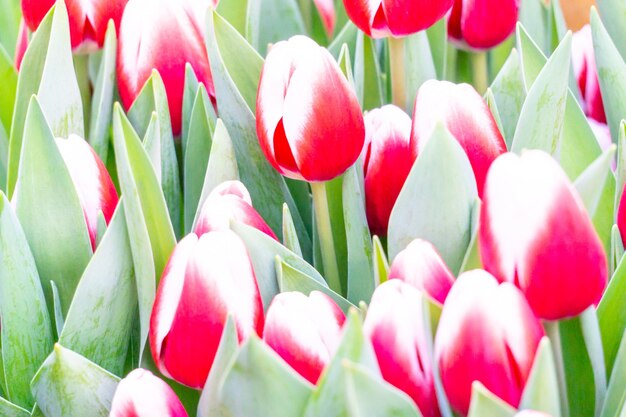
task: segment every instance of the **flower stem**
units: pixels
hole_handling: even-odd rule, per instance
[[[389,47],[390,70],[392,91],[392,100],[394,105],[406,110],[407,104],[405,58],[405,38],[400,38],[388,37]]]
[[[485,93],[489,85],[488,74],[488,67],[487,52],[476,52],[471,55],[472,68],[473,76],[473,83],[475,88],[481,95]]]
[[[318,233],[325,277],[331,289],[341,295],[341,286],[335,250],[326,188],[326,183],[322,182],[312,182],[311,185],[316,222]]]

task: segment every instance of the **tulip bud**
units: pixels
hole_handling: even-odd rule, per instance
[[[454,0],[372,0],[368,1],[356,0],[344,0],[344,6],[349,17],[355,25],[369,36],[375,38],[380,38],[389,36],[400,37],[413,34],[428,28],[434,24],[446,14],[452,6]]]
[[[71,135],[68,139],[57,138],[56,143],[63,158],[75,187],[86,221],[92,248],[95,250],[98,239],[97,233],[99,212],[102,212],[105,221],[108,226],[118,202],[118,195],[107,169],[88,143],[77,135]]]
[[[390,214],[414,162],[410,149],[411,119],[404,111],[392,104],[367,112],[364,118],[365,126],[365,145],[362,155],[367,217],[370,228],[375,235],[386,236]]]
[[[471,389],[473,381],[479,381],[490,391],[517,409],[522,393],[530,373],[539,342],[544,335],[543,329],[521,292],[510,283],[499,284],[489,273],[481,270],[475,270],[461,274],[452,288],[443,307],[435,342],[435,354],[444,390],[452,408],[464,415],[468,413],[471,396]]]
[[[489,49],[496,46],[508,38],[515,29],[518,15],[520,0],[454,0],[454,4],[448,18],[448,34],[450,39],[477,50]]]
[[[215,231],[203,235],[199,238],[192,233],[179,242],[169,260],[159,285],[151,317],[149,337],[152,354],[156,365],[163,374],[185,385],[198,389],[203,387],[212,365],[228,316],[233,317],[237,330],[238,338],[240,342],[252,333],[263,334],[263,307],[254,272],[245,245],[232,231]]]
[[[583,105],[586,115],[604,124],[607,123],[597,70],[592,37],[591,28],[587,23],[580,31],[574,33],[572,39],[572,60],[574,72],[576,77],[583,101]]]
[[[273,349],[295,370],[312,384],[316,384],[322,372],[331,359],[341,339],[341,328],[345,320],[345,314],[330,297],[318,291],[312,291],[308,297],[299,292],[288,292],[279,294],[275,296],[267,312],[263,338],[268,345]]]
[[[174,392],[165,382],[153,375],[150,371],[142,369],[135,369],[119,382],[113,398],[109,417],[187,417],[188,415],[182,404]]]
[[[194,231],[199,236],[207,232],[230,229],[230,222],[234,220],[251,226],[261,231],[276,240],[278,240],[274,233],[264,220],[253,207],[249,193],[244,184],[238,181],[226,181],[215,188],[207,198],[203,205],[196,225]]]
[[[599,300],[607,283],[607,262],[603,247],[583,204],[566,175],[555,160],[546,153],[539,151],[527,151],[520,157],[513,154],[503,155],[494,162],[487,178],[479,228],[480,255],[485,268],[500,280],[512,283],[521,289],[536,314],[543,319],[554,320],[577,315]]]
[[[185,78],[185,67],[187,63],[191,65],[198,80],[205,86],[210,97],[214,102],[214,89],[210,68],[203,36],[204,30],[189,0],[133,0],[127,6],[120,26],[117,66],[117,78],[121,100],[126,110],[130,108],[154,70],[158,71],[163,80],[167,96],[173,133],[176,137],[181,132],[182,106]]]
[[[94,44],[99,48],[103,45],[109,21],[112,19],[117,30],[128,0],[65,0],[67,9],[70,27],[71,44],[73,49],[83,48],[92,49]],[[24,19],[30,30],[34,33],[48,12],[56,2],[56,0],[21,0],[21,6]]]
[[[304,36],[295,36],[286,41],[277,42],[270,50],[264,64],[258,89],[256,111],[256,126],[261,148],[271,165],[282,174],[290,178],[315,182],[330,180],[343,173],[358,159],[364,144],[364,132],[363,117],[355,94],[338,65],[328,51]]]
[[[618,207],[617,216],[617,224],[623,244],[626,246],[626,184],[624,188],[623,188]]]
[[[438,303],[443,304],[455,280],[454,276],[448,268],[435,248],[431,243],[421,239],[416,239],[397,255],[393,261],[389,274],[390,279],[397,278],[411,285],[424,293]]]
[[[328,38],[332,37],[334,31],[336,19],[336,13],[334,4],[334,0],[313,0],[316,7],[320,16],[321,20]]]
[[[506,151],[506,145],[495,120],[486,103],[473,87],[467,84],[455,84],[445,81],[429,80],[422,85],[418,91],[415,104],[411,137],[411,147],[415,157],[421,152],[430,138],[438,121],[442,122],[459,143],[467,155],[475,176],[478,192],[482,197],[482,190],[489,166],[498,156]]]
[[[17,39],[14,60],[15,69],[20,70],[22,61],[28,47],[28,30],[23,18],[22,18],[20,22],[19,30]]]
[[[424,417],[436,417],[440,415],[434,384],[432,363],[427,342],[429,336],[425,328],[424,308],[420,291],[399,280],[390,280],[379,286],[374,292],[364,324],[364,332],[371,341],[384,379],[388,382],[406,393],[414,400]]]

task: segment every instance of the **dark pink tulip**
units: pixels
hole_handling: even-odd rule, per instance
[[[135,369],[124,378],[119,383],[112,401],[111,409],[109,417],[188,417],[187,412],[174,392],[165,382],[153,375],[150,371],[142,369]]]
[[[496,160],[492,166],[487,179],[479,229],[480,254],[484,267],[500,280],[512,283],[521,289],[536,314],[543,319],[554,320],[578,315],[588,307],[598,302],[607,283],[607,262],[603,247],[583,204],[566,175],[555,160],[546,153],[539,151],[527,151],[520,157],[513,154],[506,154]]]
[[[483,185],[490,165],[498,156],[506,151],[506,145],[495,120],[486,103],[473,87],[467,84],[455,84],[445,81],[429,80],[420,87],[416,96],[411,137],[411,147],[416,157],[422,151],[429,139],[437,123],[441,121],[457,140],[466,153],[474,172],[479,195],[482,195]]]
[[[596,65],[592,36],[591,29],[588,24],[573,35],[572,40],[572,59],[574,72],[576,76],[583,101],[583,106],[586,114],[599,122],[606,124],[607,121],[605,113]]]
[[[355,94],[336,62],[329,52],[307,37],[299,35],[273,45],[268,54],[263,67],[257,96],[256,117],[257,132],[261,148],[271,165],[282,174],[290,178],[314,182],[330,180],[343,173],[358,159],[364,144],[364,130],[363,117]]]
[[[623,242],[626,247],[626,186],[622,191],[622,193],[618,207],[617,216],[617,223],[620,234]]]
[[[433,245],[425,240],[420,239],[416,239],[405,249],[398,254],[393,261],[389,274],[390,279],[396,278],[408,283],[422,291],[432,299],[441,304],[444,304],[446,298],[455,280],[453,275],[446,265]]]
[[[408,394],[414,401],[424,417],[436,417],[440,416],[434,385],[433,371],[427,341],[429,337],[425,325],[424,309],[420,292],[413,287],[399,280],[390,280],[379,286],[374,293],[367,314],[364,325],[364,332],[372,342],[383,377],[386,381]]]
[[[373,38],[380,38],[389,36],[400,37],[413,34],[430,27],[445,15],[452,8],[453,0],[344,0],[344,6],[349,17],[357,27]]]
[[[234,220],[251,226],[261,231],[276,240],[278,240],[274,233],[264,220],[253,207],[249,193],[245,186],[240,181],[228,181],[221,184],[214,189],[205,201],[203,205],[196,225],[194,231],[199,236],[210,231],[225,230],[230,229],[230,221]]]
[[[472,383],[477,380],[498,397],[517,408],[532,366],[538,345],[544,334],[543,328],[522,294],[516,287],[509,283],[498,284],[497,280],[487,272],[480,270],[475,270],[461,274],[454,285],[445,302],[439,324],[435,342],[435,355],[441,375],[442,384],[452,408],[463,415],[467,415],[470,403]]]
[[[72,135],[67,139],[57,138],[56,142],[67,167],[75,187],[86,221],[92,247],[95,251],[97,239],[98,217],[101,211],[107,225],[112,217],[118,202],[118,197],[116,189],[106,168],[100,159],[87,142],[76,135]]]
[[[479,50],[488,49],[496,46],[508,38],[515,29],[518,15],[520,0],[454,0],[454,4],[448,18],[448,33],[450,38],[471,48]]]
[[[159,285],[151,317],[149,338],[152,354],[156,365],[163,374],[185,385],[198,389],[203,387],[212,365],[228,315],[234,319],[240,342],[254,332],[262,334],[264,320],[262,303],[254,272],[245,245],[232,231],[216,231],[204,234],[199,238],[193,233],[185,237],[175,248],[166,267]]]
[[[288,292],[279,294],[275,296],[267,312],[263,338],[268,345],[273,349],[295,370],[312,384],[316,384],[322,372],[331,359],[341,339],[341,329],[345,319],[344,313],[330,297],[318,291],[312,291],[308,297],[299,292]]]
[[[411,119],[404,111],[392,104],[367,112],[364,118],[365,126],[365,145],[362,156],[366,202],[367,216],[370,228],[375,235],[386,236],[390,214],[412,166],[414,161],[410,148]]]
[[[190,63],[198,80],[206,87],[210,97],[214,102],[214,88],[203,35],[204,29],[201,25],[202,20],[197,17],[197,7],[190,2],[194,0],[132,0],[125,10],[120,29],[117,63],[117,78],[121,100],[126,110],[130,108],[154,69],[158,71],[163,80],[167,94],[173,134],[178,136],[181,131],[182,107],[186,63]]]
[[[23,18],[22,20],[21,18],[16,46],[14,61],[15,68],[19,71],[21,66],[22,61],[25,53],[28,47],[28,30]]]

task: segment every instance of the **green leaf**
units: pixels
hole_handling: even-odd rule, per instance
[[[354,78],[357,96],[363,110],[370,110],[381,106],[385,103],[383,92],[383,87],[381,81],[381,72],[374,41],[362,32],[360,30],[357,37],[356,49],[354,61]]]
[[[472,393],[468,417],[512,417],[516,414],[516,410],[488,390],[483,384],[478,381],[474,381],[472,385]]]
[[[360,32],[356,26],[349,20],[336,36],[332,42],[327,48],[331,54],[337,59],[339,56],[343,45],[346,44],[349,50],[355,51],[358,33]]]
[[[7,173],[8,159],[9,139],[2,124],[0,122],[0,190],[4,191],[6,187]]]
[[[624,386],[626,386],[626,337],[622,336],[620,345],[616,357],[614,369],[610,376],[606,397],[600,416],[603,417],[612,417],[620,415],[620,411],[623,410],[626,403],[626,390],[624,390]]]
[[[247,0],[221,0],[217,6],[217,12],[226,20],[243,36],[245,37],[247,20],[249,12],[248,11],[254,2],[250,2]]]
[[[626,183],[626,120],[622,120],[619,130],[617,156],[615,175],[616,179],[616,189],[614,205],[614,212],[617,213],[622,194]]]
[[[617,268],[617,267],[625,252],[624,247],[619,229],[617,225],[613,225],[611,229],[611,247],[609,269],[611,276]]]
[[[611,279],[597,308],[597,312],[604,351],[607,375],[611,375],[613,369],[619,346],[626,328],[626,309],[623,308],[623,295],[626,294],[626,257],[622,257]]]
[[[478,228],[480,215],[480,211],[482,203],[478,196],[475,200],[472,211],[472,217],[471,224],[472,236],[468,247],[463,259],[463,262],[459,272],[468,271],[474,269],[482,269],[483,267],[479,251],[479,245]]]
[[[387,281],[390,267],[382,244],[378,236],[374,236],[372,245],[373,247],[373,266],[375,281],[375,285],[377,286]]]
[[[0,398],[0,414],[4,417],[29,417],[32,415],[28,411],[12,403],[1,397]]]
[[[406,102],[404,108],[410,116],[413,114],[414,104],[418,89],[424,82],[431,79],[435,79],[437,75],[431,52],[427,34],[424,30],[404,38],[404,44],[405,74]]]
[[[388,239],[389,258],[393,259],[397,254],[416,238],[422,238],[430,242],[435,246],[450,269],[456,274],[459,270],[471,239],[471,221],[472,209],[477,193],[473,172],[465,153],[459,144],[443,125],[439,122],[423,151],[414,164],[394,206],[390,217]]]
[[[509,148],[510,148],[526,94],[524,88],[521,70],[520,58],[518,52],[514,48],[490,87],[493,93],[500,117],[503,131],[503,135]]]
[[[2,375],[3,381],[2,386],[6,388],[4,393],[10,401],[24,408],[32,408],[33,400],[30,390],[30,381],[35,374],[39,366],[47,356],[53,345],[52,327],[34,259],[21,226],[4,194],[0,191],[0,302],[2,361],[4,368]],[[0,405],[0,415],[4,415]]]
[[[559,384],[556,364],[550,341],[547,337],[544,337],[538,346],[534,361],[524,389],[520,403],[520,409],[526,409],[540,411],[544,412],[552,417],[561,417],[559,388]]]
[[[442,80],[445,79],[447,61],[448,49],[454,49],[448,47],[447,18],[444,17],[428,29],[426,30],[428,38],[432,57],[436,70],[436,79]]]
[[[0,15],[0,47],[4,48],[12,55],[14,55],[20,21],[21,13],[20,2],[12,0],[0,0],[0,9],[2,12]]]
[[[123,200],[120,201],[106,233],[86,269],[77,288],[74,299],[68,313],[59,341],[63,345],[116,375],[122,375],[133,322],[137,307],[137,299],[133,268],[133,261],[127,231]]]
[[[157,178],[161,182],[161,163],[160,140],[160,135],[158,117],[155,111],[153,112],[142,142],[145,150],[148,155]]]
[[[182,136],[181,140],[182,144],[182,154],[184,155],[186,151],[188,132],[189,134],[189,123],[190,125],[192,111],[194,106],[200,84],[196,76],[193,67],[188,62],[185,66],[185,82],[183,94],[182,115]]]
[[[295,35],[305,33],[305,26],[297,4],[296,0],[256,0],[249,3],[246,30],[246,38],[255,49],[265,56],[268,45],[287,39]]]
[[[551,51],[551,26],[550,11],[544,2],[537,0],[521,0],[518,20],[520,21],[540,47],[542,52],[549,55]]]
[[[0,44],[0,122],[4,127],[5,132],[9,132],[11,127],[11,122],[13,115],[14,106],[16,98],[17,90],[18,75],[12,60],[5,49]]]
[[[624,23],[626,20],[626,4],[621,0],[596,0],[596,3],[603,21],[608,33],[612,39],[624,60],[626,60],[626,27]]]
[[[295,254],[302,258],[302,252],[298,241],[297,232],[287,204],[283,204],[283,225],[282,229],[283,235],[283,245]]]
[[[38,406],[46,417],[88,416],[93,417],[108,417],[112,399],[119,382],[118,378],[76,353],[56,343],[53,351],[44,363],[32,381],[31,387]]]

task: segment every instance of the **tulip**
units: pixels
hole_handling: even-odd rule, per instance
[[[434,384],[433,370],[427,341],[430,336],[425,327],[424,309],[420,292],[413,287],[399,280],[390,280],[379,286],[373,295],[364,324],[364,332],[371,341],[384,379],[389,383],[408,394],[414,401],[424,417],[436,417],[440,415]]]
[[[212,365],[228,315],[234,319],[240,343],[254,332],[260,335],[263,329],[263,307],[253,268],[244,243],[231,231],[216,231],[204,234],[199,238],[193,233],[185,237],[175,248],[168,262],[159,285],[151,317],[149,337],[154,362],[163,374],[189,387],[201,389],[204,385]]]
[[[188,415],[182,404],[174,392],[165,382],[153,375],[150,371],[142,369],[135,369],[119,382],[113,398],[109,417],[152,417],[156,416],[165,417],[187,417]]]
[[[118,202],[118,195],[107,169],[88,143],[77,135],[70,135],[68,139],[57,138],[56,143],[63,158],[75,187],[85,218],[92,248],[95,250],[98,239],[98,217],[101,212],[107,225],[108,225],[113,215]]]
[[[471,389],[473,381],[479,381],[491,392],[515,408],[519,405],[522,393],[530,373],[539,342],[544,335],[543,328],[520,291],[510,283],[499,284],[493,276],[483,270],[475,270],[461,274],[452,288],[444,305],[435,341],[435,359],[438,365],[444,390],[453,409],[464,415],[468,413],[471,396]]]
[[[320,16],[322,24],[327,35],[330,40],[334,31],[336,20],[336,13],[334,4],[334,0],[313,0],[316,7]]]
[[[204,29],[197,15],[197,9],[187,0],[131,0],[125,10],[120,27],[117,66],[117,78],[121,100],[126,110],[130,108],[154,70],[158,71],[164,82],[168,102],[173,134],[178,136],[181,132],[182,106],[185,79],[185,65],[190,63],[198,80],[203,83],[214,103],[214,89],[207,54],[203,37]]]
[[[15,69],[20,70],[22,61],[28,47],[28,30],[23,18],[22,18],[20,22],[19,30],[17,39],[14,60]]]
[[[304,36],[295,36],[286,41],[277,42],[270,50],[262,70],[257,96],[256,115],[256,126],[261,148],[271,165],[282,174],[290,178],[315,182],[325,181],[335,178],[354,164],[361,152],[364,142],[364,128],[363,119],[357,98],[338,65],[328,51]]]
[[[598,302],[607,283],[607,261],[603,247],[583,204],[566,175],[555,160],[546,153],[539,151],[527,151],[520,157],[513,154],[503,155],[494,162],[487,178],[479,228],[479,238],[481,259],[485,268],[502,282],[507,281],[519,287],[538,316],[544,319],[555,320],[577,315],[590,306]]]
[[[626,246],[626,185],[622,191],[618,207],[617,216],[617,224],[623,244]]]
[[[245,186],[239,181],[227,181],[216,187],[207,198],[203,205],[196,225],[194,231],[199,236],[207,232],[230,229],[230,222],[234,220],[251,226],[261,231],[276,240],[278,240],[274,233],[264,220],[252,206],[251,198],[249,193]]]
[[[439,304],[444,304],[446,298],[454,282],[454,276],[448,268],[435,248],[431,243],[421,239],[416,239],[395,257],[391,266],[389,274],[390,279],[399,279],[413,286],[424,293]]]
[[[572,36],[572,61],[574,70],[583,101],[583,107],[587,115],[601,123],[607,123],[596,65],[591,29],[588,24]]]
[[[389,36],[400,37],[413,34],[428,28],[434,24],[446,14],[452,6],[454,0],[371,0],[367,1],[359,0],[344,0],[344,6],[349,17],[355,25],[369,36],[375,38],[380,38]]]
[[[508,38],[515,29],[519,10],[520,0],[455,0],[448,18],[448,35],[452,40],[476,50],[489,49],[496,46]]]
[[[117,30],[128,0],[65,0],[69,19],[71,43],[73,49],[92,49],[94,45],[102,47],[109,22],[112,18]],[[29,29],[34,32],[38,27],[48,12],[56,2],[56,0],[21,0],[21,6],[24,19]]]
[[[263,337],[264,341],[282,357],[291,367],[312,384],[316,384],[322,372],[331,359],[341,339],[341,328],[345,320],[345,315],[333,300],[325,294],[318,291],[312,291],[308,297],[299,292],[288,292],[279,294],[275,296],[267,312]]]
[[[414,162],[410,149],[411,119],[404,111],[393,105],[387,105],[366,113],[364,118],[365,128],[365,146],[362,154],[367,218],[372,233],[382,236],[386,235],[390,215],[394,205]]]
[[[446,81],[429,80],[422,85],[418,91],[415,104],[411,137],[411,148],[416,158],[423,149],[430,138],[437,122],[442,122],[459,143],[467,155],[475,176],[478,192],[482,197],[482,190],[489,166],[498,156],[506,151],[506,145],[495,120],[487,105],[474,88],[467,84],[456,85]]]

